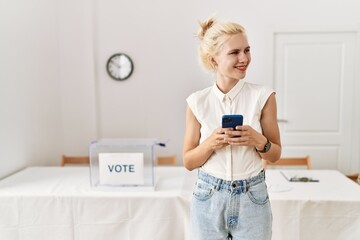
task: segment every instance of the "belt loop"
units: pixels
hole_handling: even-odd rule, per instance
[[[244,181],[244,187],[245,193],[247,193],[249,189],[250,184],[245,180]]]
[[[222,179],[218,179],[217,184],[215,188],[216,192],[217,190],[218,192],[222,183]]]

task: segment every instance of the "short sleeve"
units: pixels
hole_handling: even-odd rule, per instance
[[[262,110],[268,99],[272,93],[277,93],[272,89],[264,86],[261,91],[259,98],[259,103],[261,111]]]
[[[186,98],[187,103],[189,107],[193,113],[196,118],[198,118],[198,114],[196,104],[196,98],[195,94],[192,94]]]

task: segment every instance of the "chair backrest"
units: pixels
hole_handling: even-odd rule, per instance
[[[274,162],[275,163],[265,160],[264,161],[264,169],[265,169],[269,166],[306,166],[307,169],[311,169],[311,167],[310,156],[307,156],[303,157],[294,157],[280,158],[278,161]]]
[[[351,174],[347,174],[346,176],[351,180],[359,184],[360,184],[360,174],[358,173],[355,173]]]
[[[62,155],[61,164],[61,166],[65,166],[67,164],[89,164],[89,156],[68,156]]]
[[[177,165],[177,159],[176,155],[172,155],[170,156],[158,156],[156,159],[156,165],[173,165],[173,166]]]

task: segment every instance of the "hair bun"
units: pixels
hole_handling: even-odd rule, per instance
[[[202,40],[203,40],[204,37],[208,29],[212,27],[216,21],[213,17],[212,17],[207,20],[203,22],[198,23],[200,24],[200,29],[198,35],[199,39]]]

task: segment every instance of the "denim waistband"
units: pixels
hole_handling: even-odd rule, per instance
[[[216,190],[224,189],[232,191],[235,189],[242,189],[242,191],[247,191],[249,187],[253,186],[264,181],[265,181],[265,171],[263,170],[257,175],[248,179],[242,180],[238,180],[230,181],[215,177],[208,174],[201,170],[199,170],[198,175],[198,179],[200,179],[205,182],[214,186]]]

